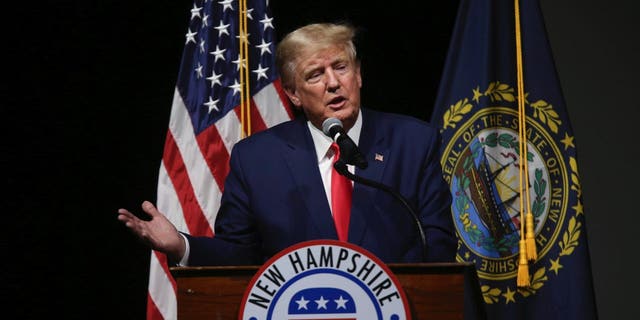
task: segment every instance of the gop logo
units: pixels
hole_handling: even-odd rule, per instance
[[[265,263],[252,279],[245,292],[240,310],[239,319],[248,320],[284,319],[288,320],[319,319],[339,319],[344,320],[367,319],[392,320],[411,319],[407,300],[400,284],[384,263],[364,249],[348,243],[331,240],[314,240],[298,244],[284,250]]]
[[[357,319],[355,301],[349,293],[343,290],[335,288],[312,288],[308,289],[303,289],[295,294],[289,304],[288,316],[292,319],[301,316],[311,316],[315,319],[334,319],[334,316],[339,316],[340,319]]]

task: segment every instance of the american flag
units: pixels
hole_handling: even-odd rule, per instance
[[[213,227],[220,201],[224,181],[229,170],[228,163],[231,149],[235,143],[244,137],[292,118],[292,114],[275,69],[275,34],[273,18],[269,10],[267,0],[196,0],[190,10],[188,27],[185,36],[185,45],[176,86],[158,181],[157,206],[180,231],[199,236],[214,236]],[[169,271],[165,254],[153,251],[151,255],[148,294],[147,319],[177,319],[176,284]],[[245,89],[248,82],[251,90]]]

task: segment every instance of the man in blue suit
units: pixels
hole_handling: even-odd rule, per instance
[[[152,217],[150,221],[143,221],[125,209],[120,209],[118,219],[156,250],[166,253],[169,258],[182,265],[218,265],[261,264],[280,251],[299,242],[317,239],[338,239],[331,206],[332,139],[322,132],[322,123],[329,118],[339,118],[350,139],[358,143],[358,147],[368,163],[366,170],[349,166],[349,170],[357,176],[384,184],[399,193],[413,209],[409,211],[398,198],[380,189],[357,183],[353,187],[347,241],[368,250],[386,263],[407,262],[441,262],[454,260],[457,243],[450,212],[451,198],[448,186],[443,179],[438,154],[440,139],[437,129],[420,120],[406,116],[378,112],[360,107],[361,72],[353,40],[355,32],[352,27],[342,24],[311,24],[296,30],[285,37],[278,46],[276,57],[284,89],[290,100],[304,115],[243,139],[234,146],[230,159],[230,168],[215,225],[215,237],[194,237],[181,233],[148,201],[143,202],[143,210]],[[422,241],[421,230],[426,241]]]

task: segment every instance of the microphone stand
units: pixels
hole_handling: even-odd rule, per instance
[[[342,175],[353,181],[376,188],[380,189],[389,193],[402,203],[405,208],[409,211],[417,227],[422,245],[422,251],[423,261],[426,261],[427,255],[426,237],[420,220],[417,214],[409,204],[407,200],[398,192],[387,185],[352,174],[348,169],[344,160],[340,157],[334,164],[336,171]]]

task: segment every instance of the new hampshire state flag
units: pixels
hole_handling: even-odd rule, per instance
[[[431,122],[440,126],[443,138],[441,161],[445,178],[450,185],[453,198],[452,213],[459,241],[457,260],[475,262],[488,319],[598,319],[596,308],[581,191],[581,177],[577,163],[576,140],[572,130],[552,57],[538,0],[507,1],[503,0],[461,0],[457,18]],[[521,215],[521,208],[528,208],[531,215],[531,244],[535,243],[535,256],[521,265],[520,257],[523,250],[520,241],[524,238],[526,221]],[[516,280],[522,269],[527,277],[526,286]],[[520,121],[519,107],[524,108],[525,122]]]

